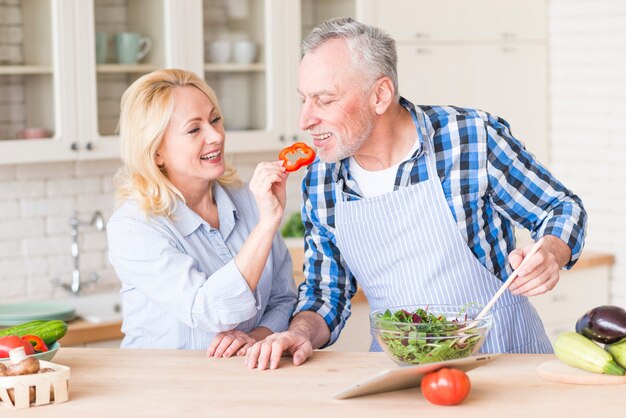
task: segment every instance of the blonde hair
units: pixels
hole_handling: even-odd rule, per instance
[[[223,116],[215,93],[206,83],[192,72],[178,69],[161,69],[145,75],[136,80],[124,93],[121,99],[121,111],[119,123],[119,132],[121,147],[121,157],[123,165],[114,176],[114,184],[117,190],[116,199],[118,206],[128,199],[136,200],[144,214],[171,217],[178,199],[185,201],[182,194],[167,177],[165,170],[157,165],[156,156],[174,108],[174,90],[179,87],[192,86],[203,92],[209,99],[215,108],[219,116]],[[223,186],[240,187],[242,183],[233,167],[226,163],[225,173],[216,180]]]

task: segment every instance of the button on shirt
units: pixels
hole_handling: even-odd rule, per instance
[[[411,112],[418,126],[417,131],[420,145],[410,158],[400,163],[395,179],[394,190],[413,185],[428,179],[423,143],[426,136],[432,138],[438,177],[460,233],[477,260],[503,282],[512,272],[507,256],[515,248],[514,227],[527,228],[535,240],[544,235],[553,235],[563,240],[571,248],[572,256],[566,268],[572,267],[582,252],[586,227],[586,213],[580,199],[552,176],[512,134],[509,125],[505,120],[475,109],[433,106],[416,106],[401,97],[401,105]],[[335,235],[335,190],[339,188],[342,198],[347,201],[363,198],[358,185],[351,176],[348,158],[336,163],[325,163],[318,159],[309,167],[302,184],[303,196],[302,214],[305,228],[305,281],[301,286],[296,311],[312,310],[321,315],[331,330],[330,345],[336,340],[350,313],[350,299],[357,290],[356,279],[340,253]]]
[[[286,329],[296,301],[296,293],[290,256],[283,240],[278,234],[274,235],[271,251],[256,289],[253,293],[233,260],[259,219],[255,202],[247,187],[225,188],[214,181],[213,191],[218,210],[220,229],[213,228],[180,200],[171,219],[161,216],[146,218],[134,201],[128,200],[114,213],[107,225],[110,260],[122,284],[124,347],[143,348],[206,349],[217,333],[235,328],[247,332],[261,325],[277,333]]]

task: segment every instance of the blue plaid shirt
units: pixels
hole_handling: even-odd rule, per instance
[[[509,124],[504,120],[478,110],[454,107],[416,106],[401,97],[401,104],[414,114],[421,128],[418,134],[419,147],[410,159],[401,163],[396,176],[394,190],[413,185],[428,179],[422,132],[433,138],[437,171],[446,199],[460,231],[474,255],[486,268],[503,281],[511,274],[512,270],[507,260],[508,255],[516,246],[514,227],[529,229],[535,240],[544,235],[553,235],[563,240],[571,248],[572,256],[565,268],[571,268],[579,257],[583,247],[586,227],[586,213],[580,199],[552,176],[511,133]],[[331,331],[330,345],[336,340],[350,313],[350,300],[357,288],[356,281],[336,244],[335,229],[335,188],[341,186],[345,200],[362,199],[359,188],[348,172],[349,158],[336,163],[325,163],[318,159],[309,168],[302,184],[303,201],[302,218],[305,228],[305,254],[304,273],[306,280],[300,287],[296,312],[307,310],[315,311],[323,317]]]

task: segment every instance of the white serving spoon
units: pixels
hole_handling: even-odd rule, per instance
[[[464,328],[458,331],[465,331],[469,329],[474,328],[479,320],[483,318],[489,311],[504,292],[510,285],[514,279],[518,276],[521,269],[532,257],[539,249],[543,243],[544,239],[543,237],[537,241],[524,258],[518,267],[512,273],[478,315],[473,319],[477,322],[473,322]]]

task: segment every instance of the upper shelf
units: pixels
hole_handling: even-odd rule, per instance
[[[204,63],[204,70],[207,72],[260,72],[265,70],[265,66],[264,63],[241,64],[235,63],[222,63],[218,64],[212,63]]]
[[[0,75],[17,75],[40,74],[52,74],[52,66],[28,65],[10,65],[8,66],[0,66]]]
[[[155,70],[159,68],[159,66],[151,64],[98,64],[96,68],[98,73],[147,73]]]

